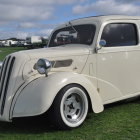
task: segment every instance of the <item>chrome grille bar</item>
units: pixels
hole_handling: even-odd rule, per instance
[[[0,62],[0,69],[1,71],[2,63],[2,62]]]
[[[1,104],[0,109],[0,114],[3,115],[5,103],[6,98],[7,94],[8,88],[9,83],[11,74],[15,59],[15,57],[12,57],[10,56],[6,58],[2,66],[1,74],[0,75],[0,103],[1,101],[0,106]]]
[[[0,77],[1,77],[0,84],[0,101],[1,99],[2,93],[4,84],[5,76],[7,68],[8,63],[10,59],[10,57],[8,57],[7,59],[6,57],[4,64],[3,64]]]

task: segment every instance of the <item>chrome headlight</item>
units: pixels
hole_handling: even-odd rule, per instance
[[[35,69],[41,74],[45,74],[47,76],[49,71],[51,70],[52,66],[51,62],[49,60],[45,59],[41,58],[43,59],[40,59],[37,61]]]

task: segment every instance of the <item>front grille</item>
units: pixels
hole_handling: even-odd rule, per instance
[[[0,114],[3,115],[5,104],[7,93],[10,79],[13,67],[15,61],[15,57],[9,56],[4,60],[0,73]]]

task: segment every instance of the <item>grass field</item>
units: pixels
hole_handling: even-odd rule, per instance
[[[6,47],[4,48],[0,48],[0,61],[2,61],[3,60],[5,56],[9,54],[17,51],[24,50],[26,48],[20,47]]]
[[[105,106],[105,110],[102,113],[98,114],[90,113],[87,118],[85,122],[82,126],[77,129],[76,129],[69,131],[59,131],[55,129],[52,125],[47,122],[47,119],[39,117],[25,119],[17,119],[12,122],[14,123],[10,123],[0,122],[0,140],[140,140],[140,98],[138,98],[133,100],[116,103],[109,105]],[[2,50],[4,54],[0,53],[0,60],[2,60],[6,54],[10,53],[11,52],[22,50],[24,48],[17,48],[1,49],[0,47],[0,50]]]

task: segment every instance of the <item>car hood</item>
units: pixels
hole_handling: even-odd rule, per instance
[[[70,46],[70,45],[66,47],[64,46],[65,47],[61,47],[63,46],[59,47],[45,48],[41,49],[37,49],[24,51],[24,53],[25,53],[30,56],[31,59],[42,58],[47,58],[62,57],[68,56],[79,55],[85,55],[89,54],[89,50],[86,45],[79,45],[83,47],[74,46]]]
[[[56,72],[69,71],[79,73],[81,73],[86,62],[90,51],[87,47],[86,45],[80,45],[80,48],[78,45],[76,46],[68,45],[64,47],[61,46],[61,47],[48,48],[23,51],[19,53],[24,54],[26,53],[26,57],[27,55],[30,59],[31,60],[27,60],[26,64],[24,66],[23,71],[23,75],[24,79],[26,79],[34,75],[38,74],[37,70],[33,69],[35,64],[37,63],[38,59],[43,58],[48,59],[53,65],[51,72]]]

